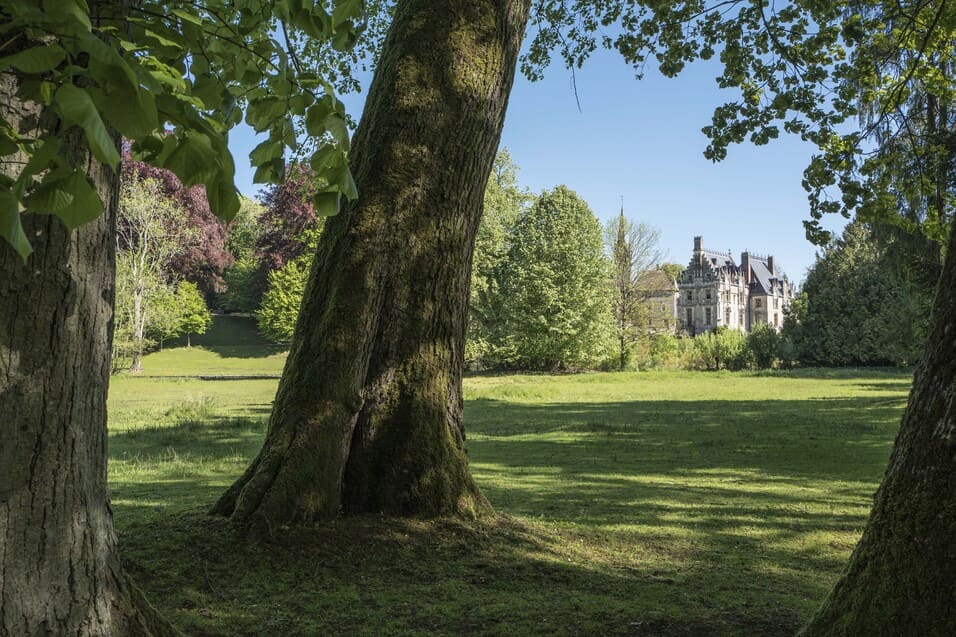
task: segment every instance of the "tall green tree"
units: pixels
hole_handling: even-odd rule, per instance
[[[541,194],[518,221],[513,232],[507,258],[502,263],[498,278],[500,286],[503,340],[508,363],[515,367],[538,369],[564,369],[591,366],[606,354],[610,323],[610,288],[608,282],[609,265],[605,257],[601,224],[581,198],[564,185]]]
[[[267,338],[279,343],[288,343],[293,335],[308,276],[309,268],[308,258],[300,257],[289,262],[283,267],[268,274],[268,288],[262,298],[256,314],[257,322],[260,333]]]
[[[920,359],[924,345],[932,288],[908,285],[889,257],[886,244],[875,238],[870,225],[855,221],[846,227],[841,238],[827,246],[810,269],[803,287],[807,303],[794,306],[785,332],[796,339],[801,362],[811,365],[913,365]]]
[[[533,198],[529,191],[519,185],[517,177],[518,167],[512,160],[508,149],[502,149],[497,153],[485,191],[481,221],[476,235],[471,278],[471,286],[465,358],[469,364],[481,367],[488,367],[500,364],[501,306],[503,302],[496,274],[507,257],[513,228]]]

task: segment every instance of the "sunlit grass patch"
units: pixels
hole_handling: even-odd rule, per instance
[[[529,635],[790,635],[809,616],[838,576],[861,531],[890,449],[910,382],[908,374],[888,372],[801,372],[775,374],[662,372],[568,376],[490,376],[465,379],[467,443],[473,473],[500,516],[479,522],[400,520],[369,516],[341,519],[306,529],[276,529],[272,539],[244,540],[226,521],[207,516],[208,507],[245,469],[262,445],[276,380],[202,381],[122,377],[115,381],[111,397],[110,480],[124,560],[153,603],[189,634]]]

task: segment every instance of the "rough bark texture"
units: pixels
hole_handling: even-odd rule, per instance
[[[359,188],[360,199],[327,222],[312,271],[262,451],[246,473],[220,500],[213,511],[256,526],[311,521],[346,512],[381,512],[397,515],[429,516],[451,514],[478,515],[491,509],[471,478],[463,445],[461,378],[473,244],[481,212],[483,192],[494,159],[529,10],[529,0],[407,0],[399,3],[353,144],[351,166]]]
[[[71,233],[56,217],[31,215],[24,218],[26,232],[35,250],[26,265],[6,242],[0,240],[0,637],[43,635],[162,635],[173,634],[125,578],[119,559],[107,491],[107,456],[106,403],[111,351],[114,256],[113,224],[118,182],[112,171],[88,160],[81,134],[69,141],[77,161],[87,167],[108,210],[103,216]],[[0,73],[0,116],[25,133],[56,124],[42,117],[35,104],[20,102],[15,96],[17,77]],[[0,168],[10,174],[15,164],[1,164]]]
[[[937,292],[924,358],[915,375],[913,387],[886,474],[876,496],[869,522],[844,574],[802,636],[885,636],[916,635],[928,637],[956,635],[956,232],[951,232],[949,247]]]

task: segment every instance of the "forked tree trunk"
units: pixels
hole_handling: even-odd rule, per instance
[[[956,634],[956,229],[954,225],[935,300],[924,358],[917,370],[908,403],[886,473],[877,493],[869,521],[844,573],[822,607],[801,634],[807,637],[918,635],[922,637],[947,637]]]
[[[449,514],[478,515],[491,509],[470,476],[463,442],[461,378],[473,246],[481,211],[483,194],[497,148],[529,9],[529,0],[406,0],[399,2],[353,146],[351,166],[359,188],[359,200],[326,223],[278,390],[264,447],[243,477],[224,494],[213,510],[243,523],[265,525],[312,521],[345,512],[381,512],[397,515],[431,516]]]
[[[81,134],[66,143],[75,151],[75,159],[88,168],[108,212],[72,233],[54,216],[32,214],[24,219],[27,234],[35,250],[25,266],[8,243],[0,240],[0,635],[20,636],[47,635],[160,635],[173,634],[126,579],[120,563],[108,499],[106,405],[110,368],[114,283],[114,246],[113,227],[118,182],[113,172],[87,159]],[[0,73],[0,116],[27,135],[37,130],[39,113],[33,103],[24,104],[15,97],[17,77]],[[54,125],[41,119],[39,127]],[[9,172],[11,163],[0,167]]]

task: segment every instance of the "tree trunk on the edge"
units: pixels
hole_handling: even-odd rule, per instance
[[[956,634],[956,230],[954,226],[937,292],[924,357],[915,374],[913,386],[887,470],[876,496],[871,516],[845,572],[802,635],[807,637],[828,636],[893,636],[948,637]]]
[[[326,222],[261,452],[245,474],[222,497],[212,511],[267,528],[275,524],[323,519],[339,513],[380,512],[397,515],[429,516],[451,514],[478,515],[491,509],[470,475],[463,443],[461,379],[473,244],[481,212],[483,194],[497,148],[529,9],[529,0],[408,0],[399,2],[353,146],[351,166],[359,188],[359,200]]]
[[[70,233],[57,217],[33,214],[24,218],[25,230],[35,250],[25,265],[6,241],[0,241],[0,636],[65,635],[163,635],[174,634],[125,577],[119,558],[108,499],[106,463],[107,459],[106,402],[110,369],[114,284],[114,217],[117,179],[111,170],[87,159],[82,134],[67,142],[79,164],[87,167],[108,210],[98,219]],[[36,105],[16,99],[17,77],[0,73],[0,116],[23,133],[54,124],[39,116]]]

